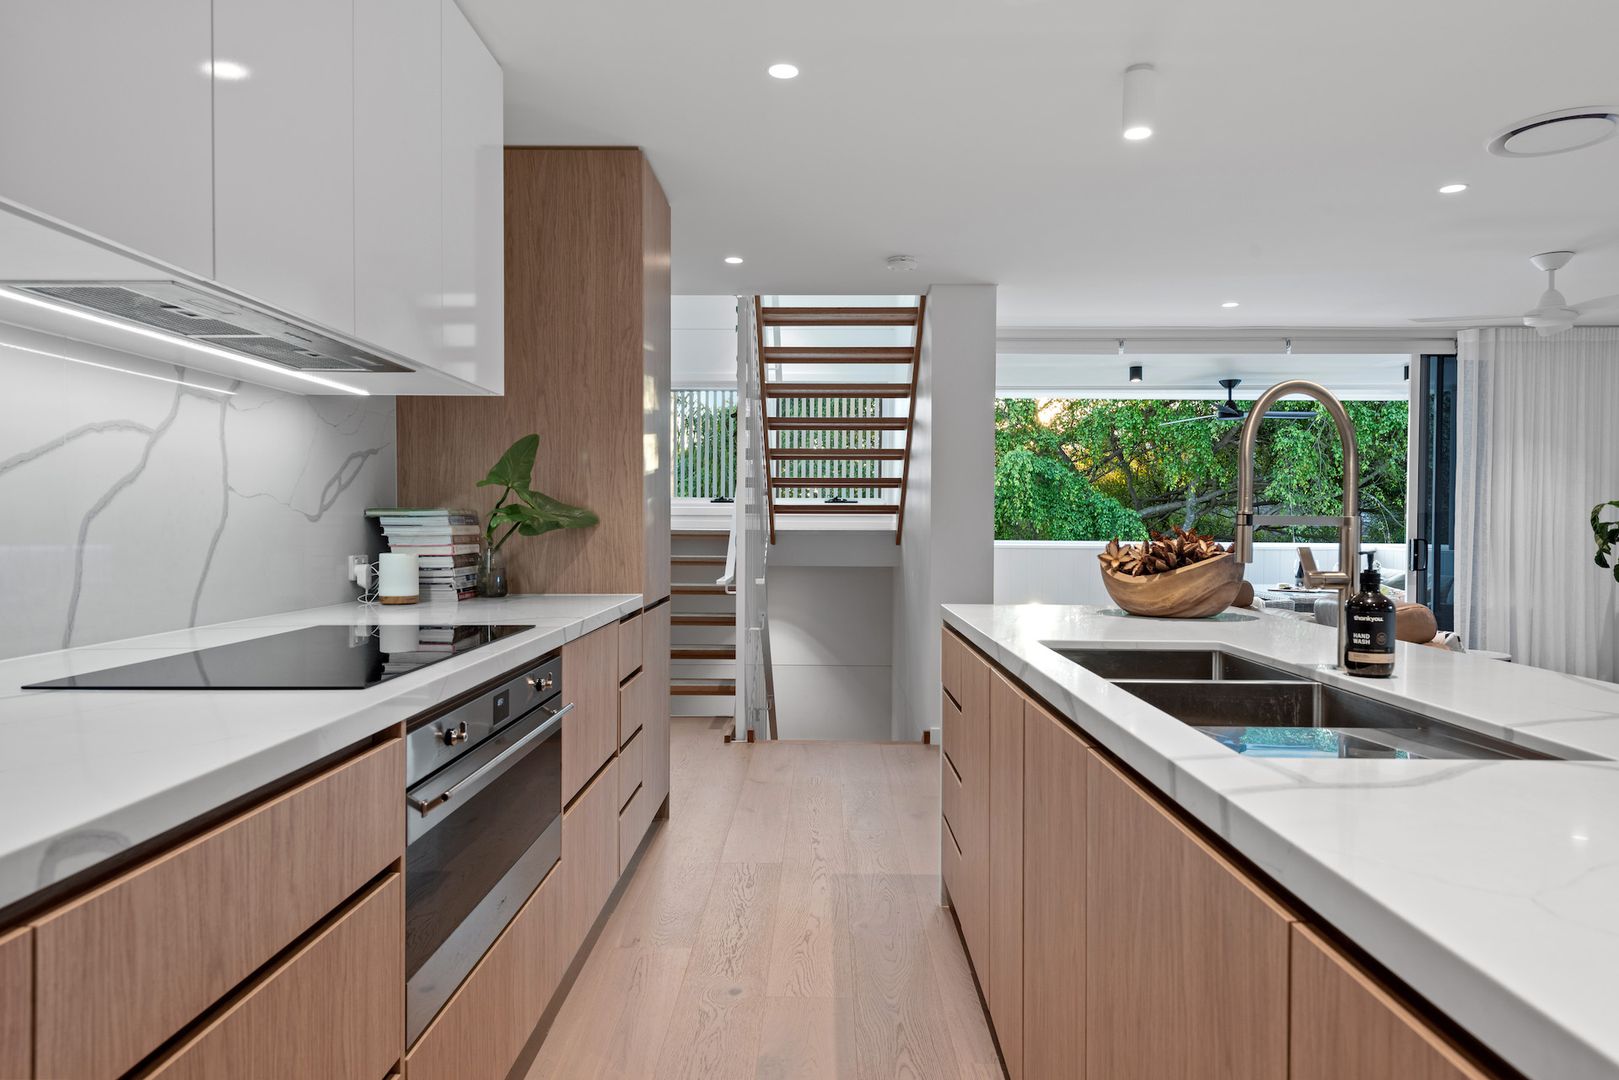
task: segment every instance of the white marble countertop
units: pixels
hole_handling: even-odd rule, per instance
[[[1335,647],[1335,631],[1300,620],[1232,611],[1213,621],[1140,620],[1079,606],[945,605],[943,618],[1037,693],[1513,1066],[1536,1079],[1619,1078],[1619,761],[1619,737],[1619,686],[1418,646],[1401,646],[1394,679],[1365,681],[1326,669]],[[1320,760],[1243,757],[1061,656],[1055,646],[1219,647],[1521,744],[1586,760],[1554,761]]]
[[[636,595],[547,595],[474,600],[452,605],[370,607],[348,604],[303,610],[0,661],[0,783],[9,809],[0,819],[0,909],[16,901],[432,707],[642,607]],[[446,624],[532,624],[531,629],[362,690],[206,691],[21,690],[23,685],[313,625],[441,625]]]

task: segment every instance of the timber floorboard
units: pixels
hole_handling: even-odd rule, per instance
[[[705,718],[674,718],[671,733],[671,817],[655,822],[647,846],[532,1063],[525,1080],[897,1080],[986,1080],[1003,1075],[951,914],[938,903],[939,748],[921,745],[823,742],[727,743]]]

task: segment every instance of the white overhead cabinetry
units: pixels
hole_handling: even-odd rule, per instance
[[[0,39],[0,195],[75,226],[208,278],[213,274],[213,213],[210,56],[211,0],[160,0],[148,3],[107,3],[103,0],[51,0],[47,3],[6,4]]]
[[[134,6],[64,0],[30,6],[0,34],[0,91],[12,105],[0,118],[0,215],[16,222],[0,231],[17,239],[0,253],[0,280],[125,279],[194,281],[388,354],[416,370],[405,373],[327,372],[335,380],[378,394],[499,394],[504,370],[502,75],[499,67],[453,0],[162,0]],[[282,387],[285,380],[201,356],[195,366]],[[0,319],[24,322],[25,310],[5,304]],[[151,348],[132,336],[126,348],[150,355]],[[6,202],[56,221],[12,212]],[[109,264],[133,271],[113,276]]]
[[[440,0],[442,13],[443,250],[445,311],[439,367],[448,373],[500,393],[503,383],[503,364],[490,365],[488,358],[503,356],[504,326],[504,199],[503,76],[499,68],[453,0]]]
[[[444,292],[449,286],[442,231],[440,83],[441,0],[354,0],[354,163],[356,191],[367,195],[354,201],[355,335],[410,357],[432,357],[439,351]]]
[[[216,277],[222,284],[335,329],[355,331],[355,159],[354,16],[350,0],[214,0],[214,144]],[[228,64],[245,68],[245,78],[225,78]]]

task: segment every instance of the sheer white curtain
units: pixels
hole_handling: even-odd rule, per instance
[[[1519,662],[1619,682],[1619,582],[1594,564],[1589,512],[1595,504],[1619,497],[1619,327],[1581,327],[1544,340],[1529,328],[1469,329],[1458,336],[1458,455],[1456,503],[1457,627],[1469,647],[1509,652]]]

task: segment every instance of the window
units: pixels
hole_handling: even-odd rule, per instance
[[[674,497],[678,499],[729,500],[734,497],[737,466],[737,394],[736,390],[694,389],[677,389],[672,392],[672,442]]]
[[[1135,539],[1182,524],[1222,538],[1234,534],[1238,422],[1207,420],[1216,403],[1203,401],[1048,398],[1000,398],[996,405],[995,536],[1003,540],[1082,540]],[[1332,514],[1340,512],[1342,462],[1334,425],[1314,402],[1288,400],[1277,411],[1312,412],[1315,418],[1307,421],[1270,420],[1261,427],[1257,458],[1258,500],[1263,513]],[[1367,544],[1403,541],[1405,531],[1408,402],[1404,401],[1346,401],[1358,435],[1363,539]],[[1328,541],[1336,539],[1335,530],[1319,528],[1259,528],[1259,541]]]
[[[737,463],[737,394],[735,390],[677,389],[672,392],[672,437],[674,498],[711,501],[734,499]],[[815,479],[816,487],[775,489],[777,499],[881,499],[884,493],[880,488],[860,486],[859,481],[883,476],[881,460],[786,459],[777,463],[776,477]],[[877,449],[883,446],[882,431],[839,430],[779,430],[773,434],[775,448],[784,450],[853,451]],[[777,398],[774,415],[791,418],[865,418],[885,415],[881,398]],[[829,487],[828,481],[847,481],[847,486]]]

